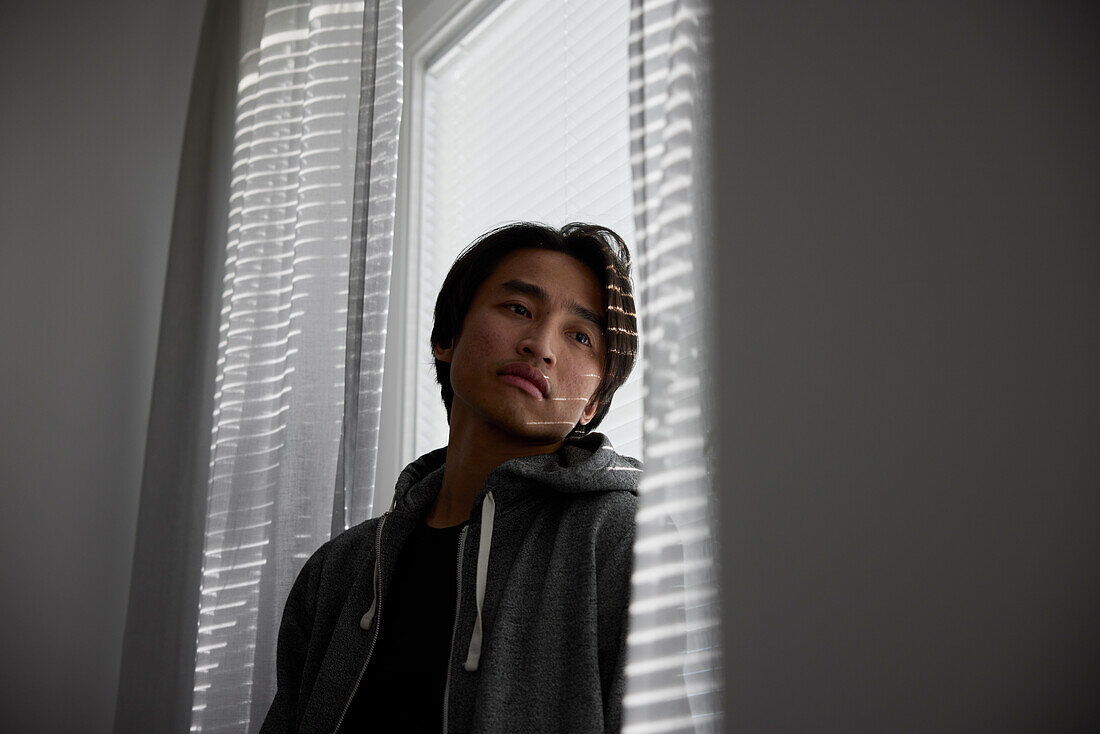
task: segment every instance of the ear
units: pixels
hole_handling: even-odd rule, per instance
[[[433,352],[437,360],[448,363],[452,362],[454,347],[443,348],[437,345],[433,345]]]
[[[599,404],[597,400],[591,400],[586,406],[581,416],[579,423],[582,425],[586,425],[591,421],[598,410]]]

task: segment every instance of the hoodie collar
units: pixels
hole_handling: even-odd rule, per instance
[[[642,466],[638,460],[617,454],[608,438],[603,433],[593,432],[583,436],[568,438],[556,453],[514,458],[504,462],[490,473],[472,508],[471,517],[476,517],[485,493],[492,491],[500,512],[534,490],[552,491],[569,494],[581,494],[591,492],[624,491],[636,494]],[[446,446],[425,454],[408,465],[401,473],[396,484],[392,509],[421,516],[434,500],[441,488],[446,455]]]

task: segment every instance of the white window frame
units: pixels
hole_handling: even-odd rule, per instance
[[[416,396],[414,387],[417,364],[428,356],[427,346],[417,343],[419,248],[420,176],[420,154],[423,136],[423,94],[426,69],[443,53],[501,4],[504,0],[405,0],[403,113],[399,147],[397,194],[389,312],[373,515],[378,516],[389,509],[397,476],[414,459]]]

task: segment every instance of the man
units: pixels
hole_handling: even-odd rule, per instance
[[[343,533],[322,546],[305,565],[287,599],[278,641],[278,690],[261,732],[598,732],[619,731],[639,462],[616,454],[604,435],[593,433],[636,360],[637,332],[627,247],[613,231],[593,225],[571,224],[561,229],[518,223],[485,234],[457,259],[438,294],[431,343],[449,423],[449,444],[418,459],[401,472],[390,511]]]

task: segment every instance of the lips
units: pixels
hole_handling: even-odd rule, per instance
[[[533,396],[542,399],[548,395],[549,389],[549,382],[547,377],[538,369],[526,363],[520,362],[514,362],[507,365],[497,373],[504,381],[526,391]]]

